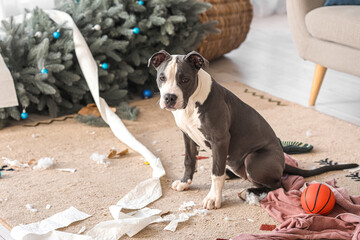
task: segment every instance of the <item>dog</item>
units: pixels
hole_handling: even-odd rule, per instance
[[[327,166],[312,170],[303,170],[285,164],[283,149],[273,130],[267,122],[259,113],[228,90],[217,83],[203,68],[208,65],[207,60],[198,53],[194,51],[184,55],[171,55],[163,50],[152,55],[148,62],[148,66],[152,65],[157,70],[157,84],[160,91],[160,108],[171,111],[174,116],[177,126],[182,130],[185,146],[185,171],[182,179],[173,182],[172,188],[177,191],[181,191],[189,189],[196,168],[196,164],[199,148],[204,149],[212,154],[212,184],[209,192],[203,201],[202,208],[211,209],[221,208],[222,190],[224,185],[226,168],[230,169],[234,174],[251,182],[256,187],[247,189],[248,193],[259,195],[281,187],[281,177],[285,173],[307,177],[319,174],[328,171],[357,167],[357,164],[347,164]]]

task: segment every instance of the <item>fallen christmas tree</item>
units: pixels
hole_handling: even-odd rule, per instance
[[[156,90],[154,78],[155,73],[147,68],[147,62],[151,54],[161,49],[180,54],[194,50],[206,34],[215,31],[214,22],[200,24],[198,15],[210,8],[210,4],[198,2],[194,0],[169,0],[165,1],[157,0],[140,1],[114,0],[72,0],[63,2],[60,10],[70,14],[84,37],[95,59],[99,65],[99,80],[100,94],[110,105],[117,106],[123,101],[127,101],[144,89]],[[4,36],[0,41],[0,51],[13,77],[19,102],[19,107],[0,108],[0,122],[10,118],[19,120],[21,111],[48,113],[53,117],[63,114],[77,111],[80,107],[93,102],[75,55],[71,29],[56,25],[41,9],[36,9],[23,18],[22,22],[16,23],[11,19],[7,21],[2,21],[2,31]]]

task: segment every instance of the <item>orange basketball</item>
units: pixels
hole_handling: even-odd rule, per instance
[[[330,188],[323,184],[318,183],[308,186],[303,192],[301,198],[301,203],[304,210],[309,214],[318,214],[325,215],[329,214],[332,210],[335,204],[335,199],[334,194],[331,190]]]

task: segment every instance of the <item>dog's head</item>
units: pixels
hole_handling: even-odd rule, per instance
[[[160,108],[172,111],[186,108],[190,96],[193,94],[197,87],[198,83],[198,71],[207,64],[207,60],[198,53],[194,51],[186,55],[171,55],[165,51],[161,50],[153,55],[149,60],[148,65],[152,64],[157,71],[157,84],[160,91],[161,98],[160,99]]]

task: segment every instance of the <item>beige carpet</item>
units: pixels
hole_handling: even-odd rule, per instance
[[[108,207],[114,204],[141,181],[149,178],[152,172],[151,168],[143,163],[141,156],[131,150],[128,155],[118,159],[110,160],[111,164],[107,168],[90,160],[90,155],[94,152],[106,155],[111,148],[122,150],[127,147],[115,138],[109,128],[97,128],[81,124],[72,119],[66,121],[32,127],[15,126],[0,131],[0,156],[27,162],[33,158],[53,157],[56,162],[55,168],[77,168],[75,173],[58,172],[54,169],[38,171],[20,168],[13,172],[3,172],[3,176],[0,180],[0,217],[12,225],[25,224],[41,220],[72,206],[93,216],[86,220],[73,225],[63,230],[76,233],[82,226],[86,226],[88,230],[101,221],[112,220]],[[303,107],[284,101],[282,106],[245,92],[246,86],[235,82],[224,82],[224,86],[230,89],[244,101],[259,111],[271,125],[282,140],[296,140],[314,144],[314,149],[312,153],[294,156],[303,168],[311,168],[316,165],[314,161],[326,158],[343,163],[359,162],[360,152],[360,128],[346,122],[321,114],[310,108]],[[210,188],[211,160],[200,160],[198,165],[203,167],[195,174],[193,184],[188,192],[175,192],[170,188],[172,181],[183,176],[183,155],[184,151],[182,134],[175,125],[172,114],[158,108],[158,98],[147,100],[134,103],[141,111],[137,122],[125,121],[130,131],[162,160],[167,173],[162,179],[163,195],[159,200],[149,205],[150,208],[157,208],[177,214],[181,204],[186,201],[193,201],[199,205]],[[210,211],[206,217],[196,216],[184,223],[180,223],[176,232],[162,231],[167,223],[159,223],[151,225],[138,234],[132,239],[204,239],[231,238],[242,232],[261,233],[259,229],[261,224],[278,224],[260,207],[247,205],[237,198],[239,188],[249,187],[250,183],[239,180],[226,181],[224,192],[225,200],[221,209]],[[360,195],[359,183],[346,177],[347,172],[339,171],[321,175],[307,180],[324,181],[335,177],[339,186],[346,187],[351,194]],[[40,211],[32,213],[24,207],[28,203]],[[53,205],[49,210],[45,208],[47,204]],[[264,94],[265,98],[272,97]],[[251,223],[248,219],[255,220]]]

